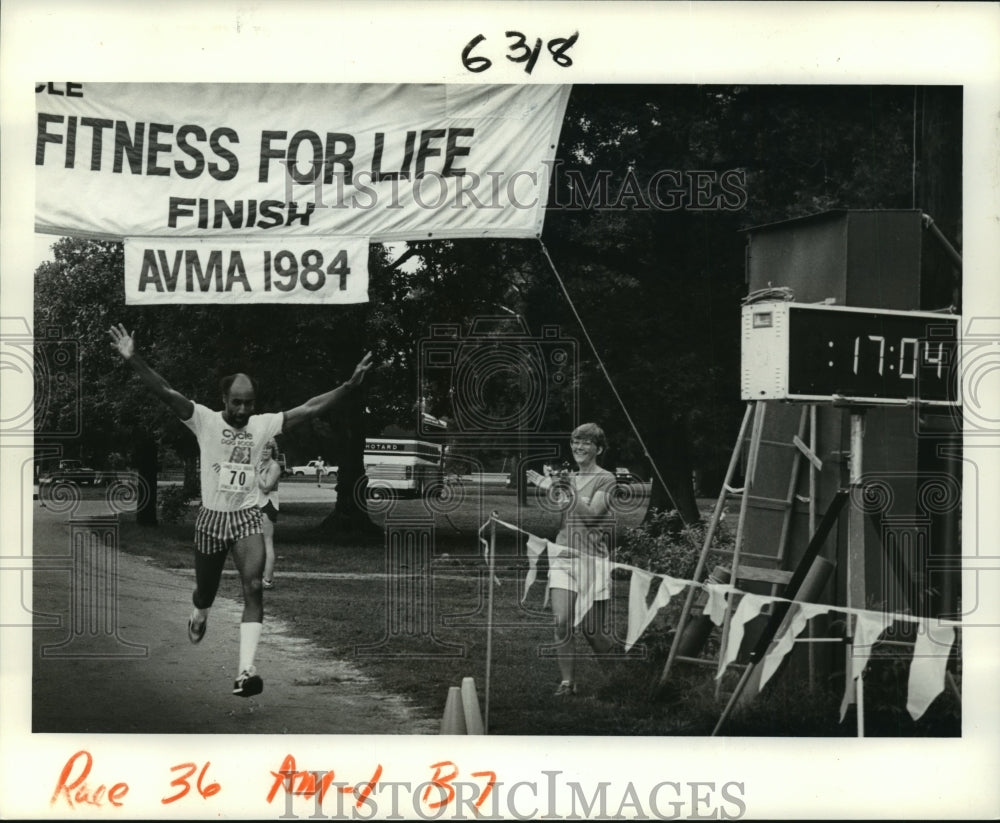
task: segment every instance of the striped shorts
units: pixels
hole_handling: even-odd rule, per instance
[[[235,540],[255,534],[263,534],[263,528],[261,510],[254,506],[241,510],[229,512],[211,510],[201,507],[196,518],[195,527],[195,549],[207,555],[230,550]]]

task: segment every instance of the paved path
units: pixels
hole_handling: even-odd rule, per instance
[[[190,575],[163,570],[142,559],[117,552],[117,575],[85,564],[90,594],[78,597],[77,605],[116,604],[118,614],[83,610],[71,621],[71,578],[79,583],[82,574],[56,570],[35,572],[34,603],[35,612],[61,615],[61,627],[42,627],[36,618],[33,657],[33,732],[135,733],[394,734],[436,733],[439,723],[400,697],[384,692],[377,683],[346,661],[334,659],[311,641],[296,637],[289,624],[268,616],[256,663],[266,685],[262,695],[241,699],[230,694],[238,657],[238,625],[243,606],[232,599],[219,597],[212,610],[205,639],[195,647],[185,635],[192,583]],[[66,556],[69,552],[70,528],[67,516],[38,508],[34,523],[35,558]],[[103,502],[83,504],[76,515],[101,513]],[[73,643],[56,648],[70,636]]]
[[[299,503],[325,503],[334,504],[337,498],[335,481],[325,481],[320,487],[313,482],[285,480],[280,485],[279,489],[282,500]],[[181,485],[177,481],[161,481],[157,484],[160,489],[170,486]],[[97,489],[96,496],[103,498],[106,487],[83,487],[89,491]],[[39,496],[39,483],[34,483],[33,488],[33,497],[36,501]],[[122,508],[128,510],[127,505]]]

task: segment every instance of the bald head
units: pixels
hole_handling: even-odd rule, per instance
[[[219,385],[223,397],[227,396],[235,383],[240,383],[241,389],[245,383],[249,385],[255,395],[257,391],[257,384],[255,380],[248,375],[243,373],[234,373],[221,378]]]
[[[256,394],[256,384],[247,374],[237,373],[223,378],[220,384],[223,392],[223,401],[224,405],[223,416],[227,423],[238,428],[244,427],[254,410]]]

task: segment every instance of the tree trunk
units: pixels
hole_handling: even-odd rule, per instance
[[[666,417],[652,430],[653,434],[646,442],[652,462],[659,473],[651,470],[651,492],[647,520],[653,510],[676,510],[687,525],[694,525],[701,520],[694,493],[692,478],[692,467],[686,423],[682,418]]]
[[[138,475],[141,486],[149,492],[144,495],[140,495],[136,515],[136,524],[143,526],[154,527],[158,525],[157,514],[157,479],[158,445],[156,439],[148,435],[140,435],[135,443],[132,454],[132,463]]]
[[[364,468],[365,428],[364,424],[365,392],[359,389],[351,400],[345,415],[346,421],[346,447],[339,463],[336,491],[337,499],[333,511],[321,522],[320,529],[325,533],[336,537],[349,536],[354,538],[381,534],[381,530],[370,519],[367,507],[367,479]]]

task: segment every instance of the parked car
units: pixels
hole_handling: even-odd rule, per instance
[[[81,460],[63,459],[53,468],[40,476],[40,482],[69,482],[81,485],[95,485],[102,482],[102,476],[100,472],[93,468],[85,466]]]
[[[294,476],[315,476],[317,469],[318,460],[311,460],[305,465],[294,466],[290,469],[290,473]],[[327,476],[337,473],[339,467],[325,464],[324,471],[324,475]]]
[[[642,482],[640,478],[635,475],[626,467],[617,467],[615,471],[615,478],[618,483],[635,483]]]

